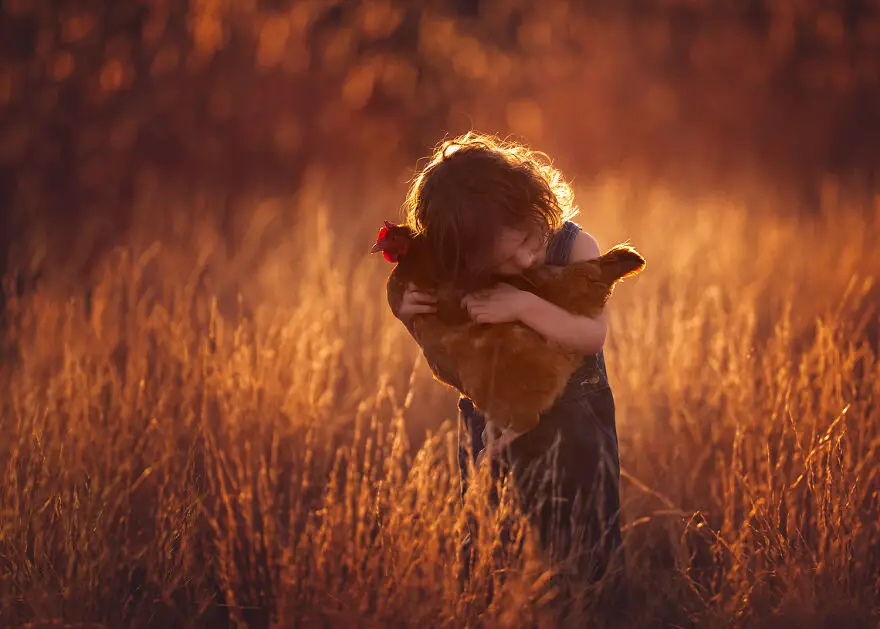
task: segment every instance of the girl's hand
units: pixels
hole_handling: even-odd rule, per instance
[[[437,298],[436,291],[425,291],[419,290],[414,284],[409,283],[404,294],[397,314],[399,319],[408,325],[415,314],[428,314],[437,312]]]
[[[468,311],[473,321],[477,323],[499,323],[512,322],[520,320],[523,312],[533,303],[534,294],[520,290],[507,283],[501,283],[491,289],[470,294],[464,297],[461,303]]]

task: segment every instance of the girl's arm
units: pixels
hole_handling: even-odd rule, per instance
[[[519,290],[507,284],[502,284],[483,295],[469,295],[464,301],[474,321],[482,323],[497,323],[517,320],[530,327],[549,340],[573,351],[586,354],[597,354],[603,347],[607,329],[607,321],[604,313],[594,317],[575,315],[529,292]],[[586,232],[580,231],[577,235],[571,251],[570,263],[598,258],[600,253],[596,240]]]
[[[604,311],[595,317],[574,315],[563,309],[532,294],[526,293],[532,297],[527,299],[519,318],[521,322],[537,331],[546,338],[574,351],[589,354],[598,353],[603,348],[607,331],[607,319]],[[572,246],[569,263],[597,259],[601,254],[597,241],[587,232],[579,231]]]
[[[594,318],[572,314],[555,305],[529,293],[530,297],[519,318],[522,323],[530,327],[549,340],[554,342],[567,349],[584,354],[595,354],[602,350],[606,335],[607,327],[605,315],[601,314]]]

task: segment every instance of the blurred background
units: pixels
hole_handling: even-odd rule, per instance
[[[44,274],[47,268],[63,269],[65,281],[87,276],[102,253],[139,235],[187,234],[192,222],[209,223],[230,257],[240,250],[258,206],[271,203],[270,237],[278,238],[295,228],[299,208],[319,198],[340,227],[369,214],[370,233],[352,227],[367,247],[376,219],[397,216],[406,186],[418,163],[445,136],[472,129],[512,136],[548,152],[579,187],[612,175],[634,185],[660,183],[674,190],[728,195],[746,204],[773,198],[792,216],[813,212],[830,196],[862,197],[853,207],[871,207],[880,182],[880,4],[874,0],[644,0],[531,2],[524,0],[189,0],[3,0],[0,21],[0,248],[4,272],[13,266]],[[581,222],[590,225],[589,208],[582,206]]]
[[[880,560],[880,316],[880,0],[0,0],[0,296],[0,446],[0,626],[42,627],[40,619],[99,622],[102,627],[342,626],[368,609],[369,626],[519,626],[549,584],[526,552],[498,582],[489,526],[473,596],[460,596],[456,536],[472,507],[459,507],[455,393],[436,384],[411,338],[386,307],[384,284],[392,266],[368,252],[382,220],[398,218],[409,180],[440,140],[473,129],[516,139],[548,153],[574,185],[581,223],[605,247],[629,239],[649,261],[645,272],[614,289],[606,345],[619,434],[627,558],[641,615],[632,626],[876,627]],[[815,623],[778,621],[788,611]]]

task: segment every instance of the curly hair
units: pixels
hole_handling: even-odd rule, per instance
[[[405,202],[407,226],[428,238],[443,278],[457,282],[466,282],[484,276],[487,270],[486,260],[500,228],[538,230],[547,237],[577,213],[572,190],[546,154],[488,135],[470,132],[440,144],[427,164],[412,181]]]

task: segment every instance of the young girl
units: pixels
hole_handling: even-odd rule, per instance
[[[532,328],[552,342],[583,354],[585,359],[554,406],[543,414],[537,428],[511,439],[506,448],[527,506],[535,504],[541,540],[559,558],[584,547],[592,549],[579,564],[586,577],[598,579],[621,544],[619,513],[619,467],[614,402],[608,382],[602,348],[606,334],[605,315],[594,318],[576,316],[548,302],[503,282],[503,277],[516,275],[526,269],[543,264],[560,265],[596,258],[601,254],[595,239],[569,220],[575,215],[572,190],[542,154],[486,136],[471,133],[443,144],[412,184],[407,199],[407,223],[428,238],[444,279],[466,286],[491,285],[492,277],[499,280],[492,289],[466,295],[462,302],[475,322],[490,324],[518,321]],[[560,502],[545,495],[549,488],[537,484],[523,472],[550,450],[557,438],[556,481]],[[485,418],[467,397],[461,397],[459,407],[475,458],[484,448]],[[410,286],[396,315],[410,328],[413,316],[435,311],[436,296]],[[460,462],[463,488],[466,482],[467,446],[461,439]]]

